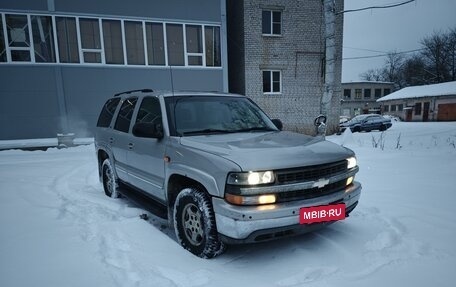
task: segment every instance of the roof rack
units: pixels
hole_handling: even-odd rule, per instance
[[[135,92],[150,93],[154,91],[151,89],[137,89],[135,90],[131,90],[115,94],[114,97],[117,97],[124,94],[130,94]]]

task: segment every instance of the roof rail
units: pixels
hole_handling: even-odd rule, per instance
[[[151,89],[137,89],[135,90],[131,90],[115,94],[114,97],[117,97],[124,94],[130,94],[135,92],[150,93],[154,91]]]

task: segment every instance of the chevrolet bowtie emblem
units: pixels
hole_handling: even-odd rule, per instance
[[[319,189],[322,188],[328,184],[329,184],[329,179],[319,179],[318,181],[314,182],[313,186],[311,187],[318,187]]]

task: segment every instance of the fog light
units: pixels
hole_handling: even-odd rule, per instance
[[[268,204],[275,203],[276,199],[275,195],[261,195],[263,196],[259,196],[258,200],[259,204]]]
[[[348,178],[347,177],[346,186],[347,186],[353,183],[354,177],[353,176]]]
[[[260,205],[271,204],[276,202],[276,196],[272,194],[264,195],[247,196],[237,195],[226,193],[225,196],[225,200],[230,203],[232,204],[239,205]]]

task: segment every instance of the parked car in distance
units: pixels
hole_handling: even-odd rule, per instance
[[[373,130],[385,131],[392,126],[391,119],[388,119],[380,115],[376,114],[362,114],[364,115],[359,115],[344,123],[340,124],[339,134],[343,132],[348,128],[353,132],[359,132],[364,131],[369,132]]]
[[[271,120],[251,99],[240,95],[220,93],[185,92],[157,92],[147,89],[118,93],[106,102],[100,114],[95,132],[95,146],[98,163],[98,172],[106,195],[113,198],[122,195],[156,212],[166,218],[178,241],[183,247],[199,257],[210,258],[222,253],[226,244],[255,243],[316,230],[339,220],[345,219],[358,203],[361,192],[361,184],[353,179],[359,169],[354,152],[344,147],[325,140],[321,137],[313,137],[281,130],[280,120]]]

